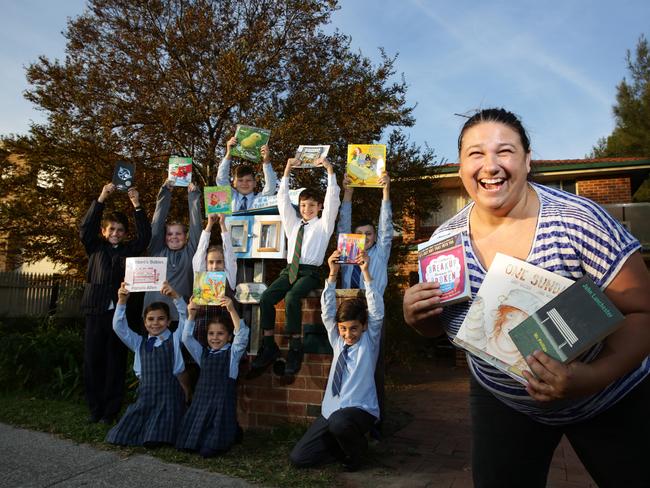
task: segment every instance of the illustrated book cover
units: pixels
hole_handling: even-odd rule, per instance
[[[356,264],[355,262],[359,254],[359,252],[365,249],[365,234],[350,234],[342,233],[338,235],[337,250],[341,252],[338,263],[343,264]]]
[[[316,160],[326,157],[329,151],[330,145],[299,145],[294,158],[299,160],[301,163],[292,167],[297,168],[316,168]]]
[[[348,146],[346,171],[351,181],[350,187],[374,187],[381,188],[379,180],[386,170],[386,146],[381,144],[366,145],[362,144],[352,144]]]
[[[511,330],[571,285],[574,281],[523,261],[503,254],[497,253],[470,308],[455,338],[454,342],[520,382],[527,383],[521,371],[530,369],[508,333]]]
[[[261,162],[261,147],[269,142],[270,134],[270,130],[239,124],[236,128],[235,136],[237,143],[232,147],[231,152],[233,156],[256,162]]]
[[[550,356],[564,363],[570,362],[590,347],[604,338],[620,326],[624,317],[611,301],[587,275],[578,280],[515,327],[509,333],[513,342],[523,356],[531,354],[536,350],[541,350]]]
[[[418,244],[418,270],[420,282],[438,282],[442,293],[441,302],[443,306],[471,299],[471,290],[467,272],[464,247],[461,233],[451,234],[447,233],[432,237],[429,241]]]
[[[239,303],[246,304],[258,304],[264,291],[268,288],[264,283],[254,283],[241,283],[236,286],[235,298]]]
[[[203,272],[195,272],[193,286],[193,302],[199,305],[218,305],[220,298],[224,296],[226,288],[226,281],[227,277],[225,272],[209,271]]]
[[[206,216],[212,214],[232,214],[232,191],[230,185],[223,185],[221,186],[212,186],[204,188],[204,199]]]
[[[191,183],[192,177],[192,158],[186,157],[173,156],[169,158],[168,173],[168,179],[174,181],[174,186],[181,187],[187,187]]]
[[[124,279],[128,292],[160,291],[166,278],[167,264],[167,257],[128,257],[125,261],[125,275]]]
[[[127,192],[133,185],[135,173],[135,165],[131,163],[123,161],[117,161],[114,170],[112,182],[118,191]]]

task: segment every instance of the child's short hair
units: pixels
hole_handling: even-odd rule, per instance
[[[324,199],[321,193],[316,190],[311,189],[307,188],[302,191],[299,195],[299,202],[310,199],[315,201],[320,204],[323,204]]]
[[[370,226],[376,231],[375,225],[374,222],[371,221],[367,219],[363,220],[358,221],[354,227],[354,229],[357,229],[361,227]]]
[[[223,246],[221,245],[215,244],[208,246],[206,253],[206,257],[211,252],[220,252],[223,256],[224,254]]]
[[[182,222],[177,220],[172,220],[174,221],[168,221],[166,224],[166,230],[171,226],[180,226],[182,227],[184,232],[187,233],[188,231],[188,229],[185,223]]]
[[[234,170],[233,174],[234,178],[239,178],[250,175],[254,178],[255,178],[255,172],[254,168],[249,165],[243,164],[242,165],[238,165]]]
[[[158,301],[157,302],[153,302],[147,306],[144,310],[143,315],[146,319],[147,314],[152,311],[159,310],[163,310],[167,316],[168,320],[170,317],[170,310],[168,304],[164,302]]]
[[[364,299],[360,298],[355,298],[353,299],[344,300],[339,306],[337,310],[335,319],[337,323],[345,322],[354,320],[358,320],[362,324],[367,324],[367,305]]]
[[[103,229],[108,226],[111,222],[115,222],[119,223],[123,225],[125,231],[128,232],[128,219],[125,214],[119,211],[115,211],[110,213],[103,216],[101,223],[101,228]]]

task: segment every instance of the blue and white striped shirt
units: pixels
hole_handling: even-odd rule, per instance
[[[532,248],[526,262],[575,280],[587,274],[604,290],[614,279],[629,256],[640,248],[639,242],[617,221],[591,200],[562,191],[531,183],[540,201],[539,215]],[[509,406],[546,424],[559,425],[585,420],[609,408],[626,395],[650,373],[650,362],[648,356],[638,368],[612,383],[602,391],[590,397],[547,404],[538,403],[529,396],[521,384],[468,352],[468,362],[473,375],[481,385]],[[476,296],[486,272],[473,250],[469,235],[469,217],[473,202],[438,228],[434,234],[450,230],[461,230],[465,247],[472,297]],[[453,338],[462,324],[471,301],[446,307],[441,315],[447,334]],[[584,353],[579,359],[584,362],[591,362],[603,348],[600,342]]]

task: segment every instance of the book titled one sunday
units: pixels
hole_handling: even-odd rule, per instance
[[[135,292],[158,291],[162,288],[163,283],[166,279],[167,261],[167,257],[128,257],[125,262],[125,279],[126,287],[129,292]]]
[[[231,150],[231,155],[255,162],[261,161],[261,147],[269,142],[270,134],[270,130],[239,124],[236,128],[235,137],[237,141]]]
[[[191,183],[192,177],[192,158],[186,157],[173,156],[169,158],[168,175],[168,179],[174,181],[174,185],[180,187],[187,187]]]
[[[337,250],[341,253],[338,261],[337,262],[341,264],[356,264],[356,260],[360,252],[365,249],[365,234],[350,234],[342,233],[338,235]]]
[[[316,167],[316,161],[320,158],[326,157],[329,151],[330,145],[300,145],[296,151],[295,158],[301,162],[294,166],[294,168],[312,168]]]
[[[232,214],[232,198],[231,187],[228,185],[223,185],[221,186],[204,187],[204,196],[206,216],[212,214]]]
[[[127,191],[133,186],[133,182],[135,174],[135,167],[133,163],[122,161],[117,161],[114,170],[112,182],[115,186],[118,191]]]
[[[513,342],[524,357],[539,349],[550,356],[564,363],[570,362],[590,347],[610,334],[620,326],[624,317],[611,301],[587,275],[577,281],[511,330],[509,334]]]
[[[386,164],[386,146],[381,144],[368,145],[360,144],[352,144],[348,146],[346,172],[351,181],[349,186],[354,187],[383,187],[378,181],[385,172]]]
[[[572,280],[526,262],[503,254],[497,253],[470,308],[454,340],[455,343],[523,384],[527,382],[521,371],[530,369],[508,333],[511,330],[572,284]]]
[[[226,272],[206,271],[204,272],[195,272],[193,286],[193,302],[199,305],[218,305],[221,297],[224,297],[226,286]]]
[[[471,296],[471,290],[467,272],[464,247],[461,233],[446,233],[434,236],[428,241],[418,245],[418,270],[420,282],[438,282],[442,293],[440,302],[442,306],[469,300]]]

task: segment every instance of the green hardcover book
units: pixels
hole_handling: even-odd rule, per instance
[[[261,162],[261,147],[269,142],[270,134],[270,130],[239,124],[236,129],[235,136],[237,141],[236,145],[232,148],[231,152],[232,156],[241,158],[256,162]]]
[[[570,362],[590,347],[610,334],[621,324],[624,317],[609,299],[588,276],[584,276],[523,321],[509,332],[511,338],[521,353],[525,357],[537,350],[541,350],[550,356],[564,363]]]
[[[232,214],[232,203],[231,205],[232,198],[231,187],[227,185],[222,186],[212,186],[204,188],[204,195],[205,211],[206,215],[222,213],[223,214]]]

